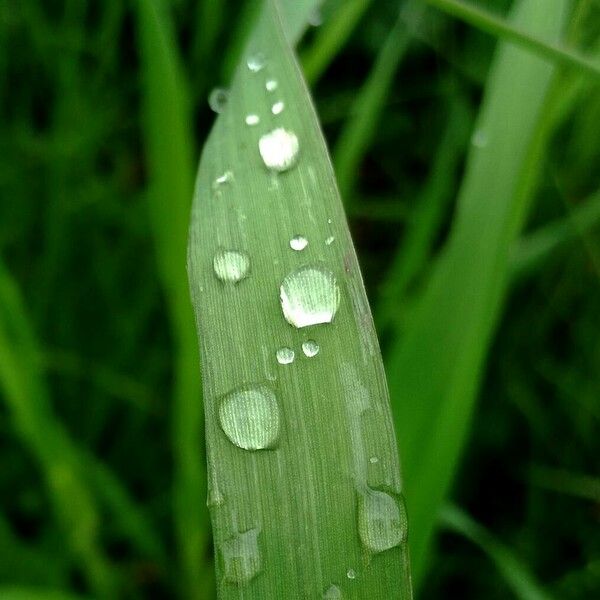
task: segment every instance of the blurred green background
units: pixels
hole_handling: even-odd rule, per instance
[[[64,598],[57,591],[91,597],[134,598],[211,597],[212,554],[203,506],[190,518],[189,508],[204,493],[201,425],[199,383],[184,274],[186,231],[194,166],[215,115],[206,101],[212,88],[227,85],[255,16],[258,1],[172,0],[158,13],[152,0],[2,0],[0,10],[0,598]],[[438,543],[428,557],[419,595],[424,598],[592,598],[600,596],[600,429],[600,227],[600,78],[562,66],[557,71],[543,146],[528,166],[536,175],[521,240],[511,251],[508,292],[481,370],[471,378],[482,381],[465,448],[441,522]],[[469,152],[488,143],[474,127],[498,38],[420,2],[327,0],[298,48],[333,156],[387,364],[454,224],[454,209]],[[600,3],[596,0],[570,2],[562,44],[590,56],[600,57]],[[512,5],[509,0],[472,2],[505,18]],[[181,547],[188,516],[199,533],[196,549]],[[199,581],[185,582],[199,555]],[[158,180],[169,197],[152,198]],[[161,175],[162,151],[170,172]]]

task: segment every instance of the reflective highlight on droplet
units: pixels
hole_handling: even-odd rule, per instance
[[[285,106],[283,101],[279,101],[275,103],[272,106],[271,110],[272,114],[277,115],[283,112]]]
[[[292,363],[295,358],[295,353],[293,349],[286,347],[279,348],[276,353],[276,356],[278,363],[283,365]]]
[[[214,88],[210,93],[208,98],[208,102],[209,106],[214,112],[219,114],[224,111],[228,102],[229,96],[229,91],[223,88]]]
[[[223,561],[225,580],[231,583],[238,584],[244,584],[250,582],[262,569],[260,550],[258,544],[259,529],[252,529],[238,534],[222,543],[221,550]]]
[[[255,73],[261,71],[265,67],[266,63],[266,58],[264,54],[260,53],[257,53],[247,58],[247,66],[250,71]]]
[[[260,119],[258,115],[254,114],[248,114],[245,119],[245,123],[250,126],[252,126],[257,125],[260,121]]]
[[[308,340],[302,343],[302,350],[306,357],[312,357],[316,356],[319,352],[320,348],[317,342],[313,340]]]
[[[339,587],[335,585],[331,585],[325,592],[322,597],[326,600],[339,600],[343,598],[342,593]]]
[[[271,448],[276,444],[279,434],[280,422],[279,407],[275,395],[271,389],[265,386],[243,388],[232,391],[224,397],[219,407],[219,416],[221,428],[232,443],[245,450],[257,450]]]
[[[219,249],[215,254],[213,260],[213,267],[217,278],[224,282],[237,283],[248,276],[250,268],[250,259],[247,253],[242,251],[234,250]]]
[[[264,163],[266,167],[274,171],[281,172],[285,171],[294,166],[297,160],[299,151],[299,144],[297,136],[294,133],[283,128],[278,128],[260,137],[259,143],[259,151]]]
[[[270,92],[271,92],[276,90],[278,86],[278,83],[275,79],[271,79],[266,81],[265,86],[266,90]]]
[[[290,241],[290,246],[293,250],[300,251],[304,250],[308,244],[308,240],[304,236],[298,235],[293,237]]]
[[[407,519],[404,506],[387,493],[375,490],[368,489],[360,495],[358,513],[358,530],[361,541],[368,550],[374,553],[383,552],[401,544],[405,540],[407,533]]]
[[[331,323],[338,309],[340,298],[340,291],[335,277],[332,272],[320,266],[312,266],[308,265],[300,268],[288,274],[284,279],[280,288],[280,299],[283,313],[286,320],[297,329],[313,325]]]

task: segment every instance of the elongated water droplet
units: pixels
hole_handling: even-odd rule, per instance
[[[254,114],[248,114],[245,119],[245,123],[250,126],[252,126],[257,125],[260,121],[260,119],[258,115]]]
[[[265,86],[266,90],[270,92],[272,92],[276,90],[278,86],[278,82],[273,79],[271,79],[266,81]]]
[[[272,114],[277,115],[283,112],[285,106],[283,101],[279,101],[275,103],[272,106],[271,110]]]
[[[271,448],[276,444],[279,435],[280,421],[278,404],[274,393],[267,386],[258,386],[254,387],[247,387],[232,391],[223,398],[219,408],[219,416],[222,429],[232,443],[241,448],[248,450],[257,450]]]
[[[407,520],[404,506],[387,493],[369,489],[362,493],[359,501],[358,518],[358,525],[359,535],[364,546],[370,551],[376,553],[382,552],[399,545],[405,540],[407,533]]]
[[[209,106],[214,112],[219,114],[223,112],[228,102],[229,96],[229,91],[223,88],[214,88],[210,93],[208,98],[208,102]]]
[[[266,63],[266,58],[264,54],[259,52],[249,57],[247,61],[247,66],[250,71],[255,73],[261,71],[265,67]]]
[[[348,579],[352,579],[352,580],[356,578],[356,573],[354,569],[350,569],[347,571],[347,575]]]
[[[290,241],[290,246],[293,250],[300,251],[304,250],[308,244],[308,240],[304,236],[298,235],[293,237]]]
[[[326,600],[339,600],[343,598],[340,588],[335,585],[331,585],[326,591],[322,597]]]
[[[334,236],[330,236],[325,240],[325,244],[327,245],[331,245],[335,240]]]
[[[287,170],[294,166],[297,160],[299,149],[299,144],[297,136],[294,133],[283,128],[278,128],[260,137],[259,143],[259,151],[266,167],[274,171],[282,172]]]
[[[340,293],[336,279],[332,272],[320,266],[308,266],[299,268],[287,275],[280,286],[280,298],[284,317],[289,323],[297,328],[301,328],[313,325],[329,323],[333,320],[339,305]]]
[[[320,349],[320,348],[317,342],[313,340],[308,340],[302,343],[302,349],[306,357],[313,357],[317,355]]]
[[[295,357],[295,353],[293,349],[287,347],[283,347],[278,349],[276,353],[276,357],[279,364],[289,364],[293,362]]]
[[[241,251],[233,250],[219,249],[215,254],[213,261],[213,265],[216,276],[222,281],[236,283],[247,277],[250,269],[250,259],[247,253]]]
[[[259,529],[253,529],[239,534],[223,542],[221,549],[223,560],[225,579],[229,582],[237,584],[245,584],[252,580],[261,570],[261,557],[258,542]]]

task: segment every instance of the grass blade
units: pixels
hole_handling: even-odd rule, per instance
[[[562,66],[576,69],[596,79],[600,79],[600,63],[580,54],[573,50],[545,41],[544,37],[533,35],[521,26],[516,26],[508,21],[494,15],[485,10],[460,0],[424,0],[431,5],[491,34],[503,39],[509,40],[531,50],[542,57],[555,61]]]
[[[81,596],[59,591],[49,590],[38,588],[22,586],[11,586],[9,587],[0,587],[0,597],[3,600],[86,600]]]
[[[516,597],[521,600],[550,600],[551,596],[546,592],[524,564],[505,546],[493,537],[487,530],[477,523],[466,513],[457,507],[449,505],[444,507],[440,514],[441,523],[444,527],[462,535],[481,548],[493,561]]]
[[[201,345],[209,467],[209,498],[217,558],[219,598],[294,598],[319,597],[334,585],[347,597],[411,598],[399,471],[382,365],[356,259],[327,152],[309,96],[273,2],[266,2],[232,86],[227,109],[219,116],[204,149],[199,170],[190,233],[188,268]],[[324,293],[314,297],[330,315],[335,312],[336,282],[339,287],[339,308],[332,322],[297,329],[285,321],[279,299],[281,282],[288,276],[290,298],[305,299],[304,275]],[[300,144],[297,164],[278,174],[267,170],[259,152],[259,138],[279,126],[295,133]],[[295,361],[280,365],[275,353],[284,346],[295,351]],[[309,243],[301,252],[291,249],[290,240],[300,233]],[[384,519],[385,532],[372,536],[375,514]],[[275,101],[284,101],[284,111],[275,115],[270,108]],[[250,127],[244,122],[248,113],[258,115],[259,123]],[[279,82],[275,94],[264,89],[270,78]],[[246,59],[262,56],[264,61],[250,61],[256,73],[246,67]],[[318,342],[320,353],[312,357],[314,345],[305,345],[310,339]],[[300,320],[303,312],[287,309]]]
[[[414,575],[418,581],[423,575],[427,550],[433,531],[436,515],[450,484],[466,437],[485,357],[506,287],[509,249],[519,231],[531,200],[531,190],[543,152],[540,118],[554,72],[552,65],[514,45],[502,44],[490,72],[475,135],[477,144],[472,147],[458,201],[458,210],[448,242],[414,311],[404,337],[396,342],[387,361],[392,396],[407,488],[407,498],[411,519],[411,549]],[[556,2],[551,10],[540,0],[524,0],[516,4],[513,16],[515,26],[530,25],[534,34],[549,38],[557,38],[564,25],[566,2]]]

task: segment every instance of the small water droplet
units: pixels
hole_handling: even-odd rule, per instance
[[[226,580],[232,583],[239,584],[245,584],[252,580],[261,570],[261,557],[258,542],[259,529],[252,529],[243,533],[239,533],[233,537],[223,542],[221,549],[224,567],[224,575]]]
[[[378,457],[374,456],[371,456],[369,460],[371,464],[375,464],[379,462],[379,461]]]
[[[317,7],[310,12],[307,19],[308,24],[313,27],[317,27],[321,26],[323,22],[323,18],[322,13],[320,7]]]
[[[385,551],[399,545],[405,540],[407,532],[407,520],[403,505],[401,505],[387,493],[375,490],[367,489],[361,496],[359,501],[358,520],[358,529],[361,540],[367,549],[372,552],[377,553]]]
[[[250,71],[255,73],[261,71],[265,67],[266,63],[266,58],[264,54],[259,52],[249,57],[247,61],[247,66]]]
[[[312,266],[308,265],[300,268],[288,274],[284,279],[280,288],[280,300],[285,319],[296,328],[300,328],[320,324],[331,323],[338,309],[340,298],[340,291],[335,277],[332,272],[320,266]]]
[[[208,102],[209,106],[214,112],[219,114],[224,111],[228,102],[229,96],[229,90],[222,88],[214,88],[210,93],[208,98]]]
[[[324,600],[341,600],[343,596],[341,591],[339,587],[335,585],[331,585],[326,591],[323,596]]]
[[[215,254],[213,261],[214,272],[220,281],[236,283],[247,277],[250,269],[250,259],[247,253],[241,251],[233,250],[219,249]]]
[[[213,191],[218,192],[222,186],[234,180],[234,176],[232,171],[228,170],[218,177],[213,181],[212,186]]]
[[[330,236],[325,240],[325,244],[327,245],[331,245],[335,240],[334,236]]]
[[[257,125],[260,121],[260,119],[258,115],[254,114],[248,114],[245,119],[245,123],[250,126],[252,126]]]
[[[349,569],[347,572],[347,577],[352,580],[356,578],[356,573],[354,569]]]
[[[312,357],[316,356],[319,352],[320,348],[317,342],[313,340],[308,340],[302,343],[302,349],[306,357]]]
[[[266,81],[265,86],[266,90],[270,92],[271,92],[276,90],[278,86],[278,83],[275,79],[271,79]]]
[[[283,101],[279,101],[275,103],[272,106],[271,110],[272,114],[276,115],[280,114],[284,110],[285,106]]]
[[[295,235],[290,241],[290,246],[293,250],[300,251],[304,250],[308,246],[308,241],[305,237],[300,235]]]
[[[293,349],[287,347],[283,347],[278,349],[276,353],[276,357],[279,364],[289,364],[293,362],[295,357],[295,353]]]
[[[479,148],[483,148],[487,146],[488,142],[488,138],[486,133],[482,130],[478,129],[473,134],[471,140],[472,145]]]
[[[265,386],[254,386],[237,389],[224,396],[219,408],[219,416],[222,429],[232,443],[241,448],[248,450],[257,450],[271,448],[275,445],[278,438],[280,421],[278,404],[275,395],[271,389]]]
[[[259,143],[259,150],[266,167],[274,171],[283,172],[295,165],[298,156],[299,148],[298,138],[294,133],[283,128],[278,128],[260,137]]]

